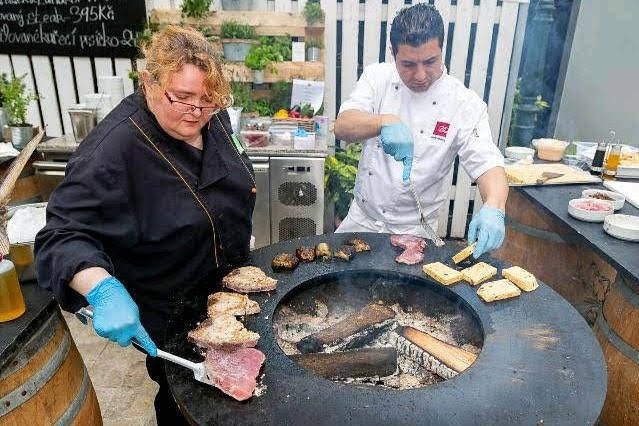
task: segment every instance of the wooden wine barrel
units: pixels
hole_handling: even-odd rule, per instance
[[[97,398],[86,368],[58,308],[55,308],[47,320],[37,329],[0,373],[0,424],[15,425],[55,424],[60,425],[102,425],[101,414]]]
[[[632,282],[625,277],[620,276],[610,290],[604,304],[603,315],[599,315],[595,328],[595,332],[604,352],[608,371],[608,390],[602,414],[602,423],[608,426],[623,425],[639,425],[639,326],[639,282]]]

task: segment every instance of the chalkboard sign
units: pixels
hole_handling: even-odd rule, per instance
[[[137,32],[141,31],[146,17],[144,0],[0,0],[0,53],[79,56],[132,57],[138,54],[135,40]]]

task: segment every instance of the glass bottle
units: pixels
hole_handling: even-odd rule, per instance
[[[603,175],[604,179],[614,179],[617,173],[617,169],[620,162],[621,150],[621,144],[614,144],[611,148],[606,159]]]
[[[18,280],[16,270],[14,265],[9,259],[2,259],[0,262],[0,322],[4,322],[12,320],[22,315],[26,309],[23,297]]]
[[[609,145],[614,141],[615,131],[611,130],[609,133],[609,141],[602,141],[598,143],[597,147],[592,163],[590,167],[591,173],[595,175],[601,175],[603,172],[603,168],[607,150]]]

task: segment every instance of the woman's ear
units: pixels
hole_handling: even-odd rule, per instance
[[[142,70],[140,73],[140,79],[142,83],[142,88],[144,92],[148,95],[152,84],[155,82],[155,79],[153,78],[148,70]]]

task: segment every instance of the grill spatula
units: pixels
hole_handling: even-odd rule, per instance
[[[206,367],[204,362],[195,363],[159,349],[157,351],[157,357],[164,359],[189,369],[193,371],[196,380],[209,385],[214,386],[208,376]],[[88,325],[89,319],[93,320],[93,312],[91,308],[84,307],[75,313],[76,316],[83,324]],[[133,340],[132,345],[146,353],[143,347],[136,342]]]
[[[445,244],[443,240],[437,235],[435,231],[428,223],[423,213],[422,207],[417,193],[413,184],[411,180],[408,181],[410,190],[414,199],[416,203],[420,218],[420,223],[422,227],[425,231],[429,239],[432,240],[437,247],[441,247]]]

